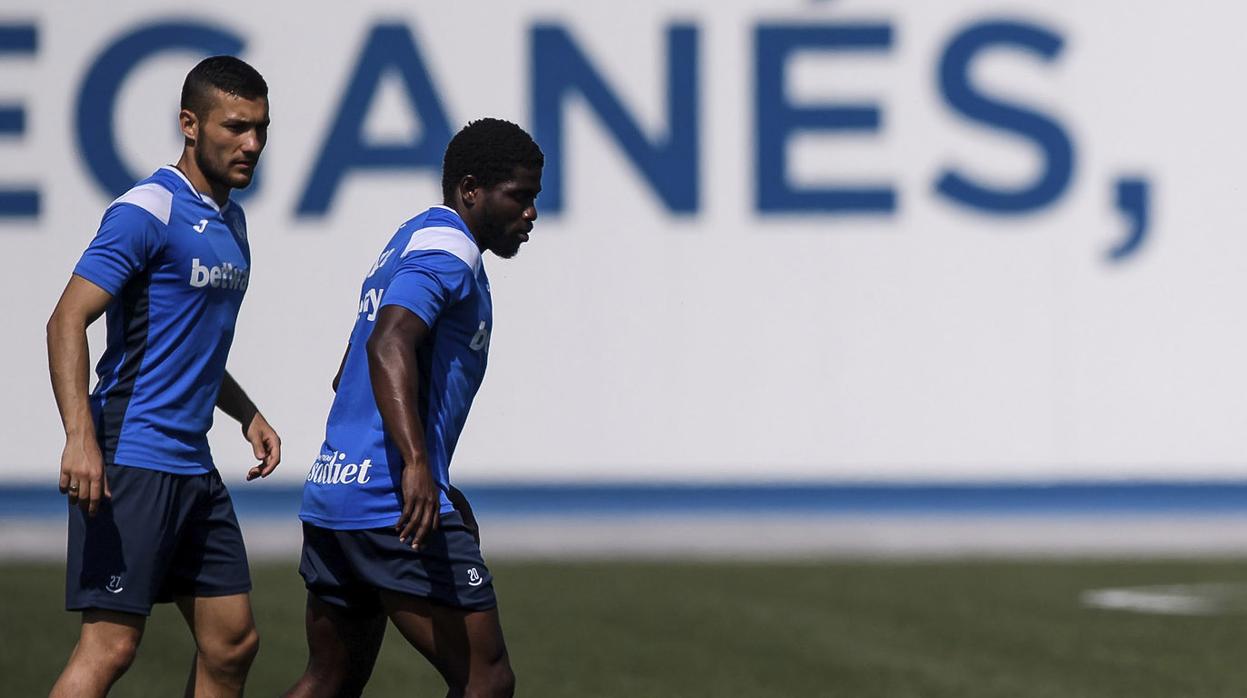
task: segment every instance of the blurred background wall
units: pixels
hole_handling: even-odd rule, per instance
[[[468,120],[487,115],[513,119],[534,134],[548,157],[536,231],[516,260],[486,259],[496,306],[490,366],[455,460],[456,477],[474,482],[627,481],[1010,481],[1230,478],[1240,476],[1247,409],[1247,333],[1240,318],[1247,280],[1243,171],[1247,99],[1236,84],[1247,50],[1240,36],[1247,9],[1229,2],[1031,1],[631,2],[329,3],[225,1],[183,10],[156,1],[100,3],[8,1],[0,11],[0,284],[4,318],[0,480],[15,483],[53,479],[63,440],[46,373],[43,324],[109,201],[181,151],[176,119],[182,78],[205,55],[236,52],[269,81],[273,125],[257,183],[244,195],[254,267],[229,366],[286,440],[282,480],[300,482],[319,447],[335,372],[356,313],[360,281],[399,223],[440,200],[440,156],[449,137]],[[219,414],[212,445],[221,469],[241,468],[251,457],[234,424]],[[102,322],[91,331],[95,357],[103,346]]]

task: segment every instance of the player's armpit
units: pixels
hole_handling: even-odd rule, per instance
[[[341,380],[348,356],[352,345],[348,342],[345,350],[338,370],[332,381],[332,390],[336,393]]]

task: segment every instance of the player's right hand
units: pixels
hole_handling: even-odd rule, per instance
[[[434,482],[428,465],[424,462],[413,462],[404,466],[401,477],[401,490],[403,506],[402,513],[396,527],[399,532],[400,542],[407,543],[410,536],[410,544],[413,549],[418,549],[420,543],[429,532],[438,528],[440,503],[439,489]]]
[[[91,517],[97,513],[102,498],[112,496],[108,485],[102,455],[95,439],[78,439],[70,437],[67,441],[62,455],[59,484],[60,492],[68,496],[69,504],[78,506]]]

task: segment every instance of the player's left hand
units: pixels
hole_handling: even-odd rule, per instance
[[[272,473],[281,461],[281,441],[276,432],[258,410],[243,431],[246,440],[252,444],[254,456],[262,462],[251,468],[246,477],[247,481],[265,477]]]
[[[395,528],[399,533],[399,541],[405,544],[409,541],[412,549],[418,549],[427,534],[439,527],[439,508],[440,498],[439,491],[426,461],[419,459],[405,464],[401,476],[401,485],[403,509]]]

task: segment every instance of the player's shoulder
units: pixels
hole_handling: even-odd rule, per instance
[[[398,234],[402,258],[406,258],[414,254],[426,252],[444,252],[461,261],[474,274],[479,271],[481,264],[481,253],[463,221],[454,210],[444,206],[435,206],[404,223]]]
[[[112,201],[106,210],[106,215],[114,217],[137,217],[151,216],[163,226],[168,226],[174,207],[174,201],[178,188],[177,178],[162,168],[145,179],[140,181],[123,194]]]

